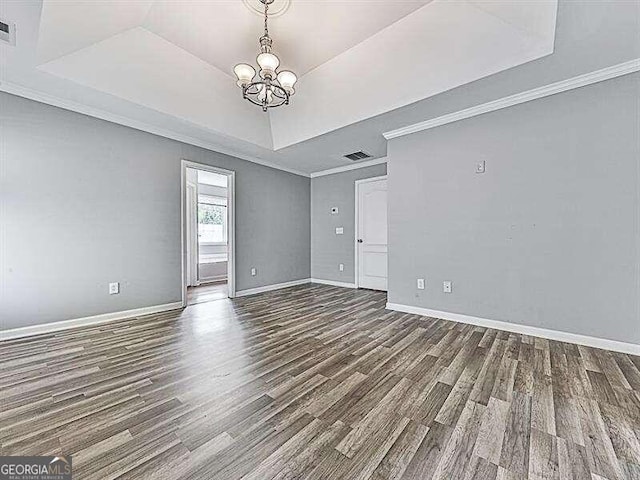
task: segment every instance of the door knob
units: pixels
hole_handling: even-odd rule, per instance
[[[359,243],[363,243],[363,239],[357,239],[358,244]]]

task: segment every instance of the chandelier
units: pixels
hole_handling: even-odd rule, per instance
[[[272,53],[272,40],[268,32],[268,6],[275,0],[260,0],[264,5],[264,35],[259,38],[260,52],[256,59],[260,69],[258,78],[254,81],[256,71],[251,65],[242,63],[234,66],[234,72],[238,79],[237,84],[242,90],[243,98],[261,107],[263,111],[289,103],[290,98],[295,92],[294,88],[297,78],[293,72],[285,70],[277,72],[280,62],[276,55]]]

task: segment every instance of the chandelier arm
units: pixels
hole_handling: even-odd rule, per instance
[[[267,109],[271,108],[275,108],[289,103],[288,100],[282,99],[279,98],[280,102],[276,103],[267,104]],[[263,102],[259,100],[255,99],[250,96],[247,96],[246,99],[247,100],[253,104],[259,106],[259,107],[263,107]]]
[[[281,88],[274,88],[272,91],[273,95],[277,97],[282,99],[286,99],[289,94],[283,89]]]
[[[271,108],[289,104],[291,96],[294,92],[293,85],[297,79],[291,71],[286,71],[278,73],[277,68],[280,60],[272,53],[272,42],[268,30],[268,6],[275,0],[260,0],[264,5],[264,34],[259,40],[261,53],[257,57],[260,72],[258,80],[252,82],[255,71],[250,65],[238,64],[234,70],[239,79],[237,83],[242,89],[243,98],[260,107],[265,112]],[[253,75],[249,75],[249,70],[253,71]],[[279,74],[283,74],[282,79]]]
[[[270,108],[274,108],[283,105],[288,105],[289,103],[290,96],[287,91],[283,89],[279,84],[266,81],[258,81],[245,85],[243,88],[243,98],[260,107],[266,112]],[[267,97],[261,99],[258,96],[262,89],[263,88],[267,88],[269,85],[272,96],[270,102],[267,101]]]

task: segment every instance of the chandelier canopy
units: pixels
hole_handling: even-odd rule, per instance
[[[258,78],[254,80],[257,72],[252,65],[242,63],[234,66],[234,72],[238,79],[236,83],[242,89],[243,97],[252,103],[261,107],[263,111],[289,103],[290,97],[295,93],[294,86],[298,77],[292,72],[287,70],[277,71],[281,61],[272,51],[272,40],[268,32],[268,6],[275,0],[260,0],[264,5],[264,34],[259,38],[260,52],[256,60],[260,69]]]

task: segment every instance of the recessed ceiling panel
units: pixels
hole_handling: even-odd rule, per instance
[[[287,69],[292,69],[300,76],[352,47],[428,3],[430,0],[361,1],[323,1],[291,0],[286,12],[269,19],[269,30],[274,42],[274,49]],[[258,15],[241,0],[225,1],[205,1],[190,0],[178,2],[155,2],[143,26],[232,76],[235,64],[243,62],[254,63],[258,52],[258,39],[263,33],[263,18]],[[284,0],[276,0],[270,8],[277,11]],[[260,3],[255,0],[249,0],[249,4]]]
[[[550,41],[553,44],[555,34],[557,7],[557,0],[538,0],[535,2],[516,2],[508,0],[496,0],[492,1],[482,0],[467,0],[475,6],[499,18],[525,33],[536,37],[540,40]]]
[[[176,117],[213,131],[231,136],[265,147],[272,147],[268,118],[263,112],[244,101],[236,84],[218,69],[145,29],[138,27],[114,36],[108,39],[40,66],[45,71]]]
[[[401,109],[437,94],[552,53],[553,49],[557,0],[518,2],[511,0],[417,1],[389,0],[275,0],[273,10],[291,1],[283,14],[270,18],[270,32],[283,67],[293,69],[300,78],[291,105],[266,113],[242,99],[241,90],[236,87],[231,68],[238,62],[254,62],[263,26],[261,16],[245,3],[259,7],[259,0],[28,0],[0,3],[3,17],[17,23],[19,40],[12,47],[0,46],[0,89],[118,122],[195,144],[302,171],[311,172],[351,163],[341,155],[363,149],[377,158],[385,154],[387,146],[380,132],[404,125],[401,111],[428,118],[429,112]],[[628,8],[629,25],[634,23],[634,9]],[[575,20],[571,28],[581,28]]]
[[[305,75],[300,81],[290,106],[270,111],[274,148],[279,149],[409,104],[549,54],[553,52],[553,36],[534,33],[518,24],[513,6],[506,2],[493,2],[490,11],[477,7],[477,2],[434,2],[429,4]],[[552,9],[555,13],[555,6],[548,2],[534,4],[528,3],[521,8],[525,10]],[[508,21],[501,17],[498,4],[507,5]],[[555,25],[555,14],[545,17]]]
[[[38,44],[38,57],[41,64],[88,46],[139,25],[143,22],[154,0],[119,1],[115,2],[102,0],[84,1],[44,0],[42,7]]]

